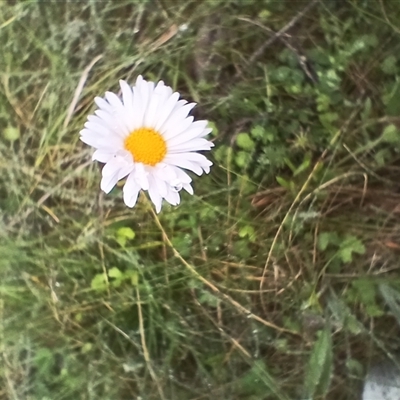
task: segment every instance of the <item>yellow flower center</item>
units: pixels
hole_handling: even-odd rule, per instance
[[[125,139],[124,144],[125,149],[131,153],[135,162],[140,162],[147,165],[154,166],[163,160],[167,152],[166,142],[160,133],[151,128],[139,128],[130,133]]]

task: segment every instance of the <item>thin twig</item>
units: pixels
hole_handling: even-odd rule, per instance
[[[319,0],[313,0],[301,11],[290,21],[270,38],[260,47],[253,53],[249,59],[248,63],[251,64],[253,63],[263,54],[267,47],[268,47],[295,25],[301,18],[316,5]]]
[[[315,164],[313,169],[309,175],[306,181],[301,188],[297,194],[285,216],[279,226],[275,235],[265,263],[261,281],[260,282],[260,290],[262,289],[265,275],[279,236],[291,213],[300,201],[301,197],[308,187],[311,181],[321,166],[329,150],[334,146],[335,146],[344,131],[351,122],[359,112],[359,108],[356,108],[348,119],[344,124],[342,128],[338,130],[331,140],[327,148],[323,152],[318,160]]]
[[[239,341],[228,334],[217,321],[215,321],[213,317],[207,312],[201,304],[198,299],[195,298],[194,300],[203,313],[211,322],[218,330],[221,334],[221,335],[227,339],[232,343],[233,347],[238,349],[241,354],[246,358],[252,360],[253,357],[251,355],[248,350],[247,350],[241,345]]]
[[[379,0],[382,12],[386,21],[391,28],[397,33],[400,33],[400,30],[394,25],[392,23],[389,19],[384,5],[383,0]]]
[[[175,248],[170,240],[163,227],[157,215],[151,206],[149,207],[152,214],[156,223],[169,247],[171,248],[175,257],[179,259],[186,268],[199,280],[207,286],[219,297],[229,303],[235,308],[242,314],[246,316],[247,318],[256,320],[264,325],[277,331],[284,333],[289,333],[295,335],[299,335],[298,333],[288,329],[278,326],[273,323],[266,320],[253,313],[228,295],[224,293],[217,287],[212,283],[202,276],[191,264],[187,262]],[[147,203],[148,201],[144,195],[143,197]]]
[[[279,39],[288,49],[294,53],[298,60],[299,65],[302,69],[305,74],[314,84],[318,83],[318,77],[314,69],[310,64],[305,55],[298,49],[294,46],[285,38],[290,36],[286,34],[282,34]],[[271,29],[258,22],[246,17],[242,17],[238,19],[240,20],[249,23],[258,27],[270,33],[275,34],[275,32]]]
[[[356,176],[360,176],[360,175],[364,177],[364,189],[361,201],[361,205],[365,196],[365,191],[368,181],[368,177],[365,173],[357,171],[358,172],[351,172],[345,173],[330,180],[319,186],[309,193],[300,201],[296,210],[293,215],[293,217],[290,228],[289,243],[291,243],[293,238],[292,236],[293,228],[295,222],[297,218],[302,205],[308,201],[313,196],[330,186],[342,180],[348,179],[348,178]]]

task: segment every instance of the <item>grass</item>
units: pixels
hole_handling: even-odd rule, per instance
[[[0,9],[0,227],[1,399],[266,399],[357,399],[370,362],[393,356],[399,348],[400,298],[399,265],[400,129],[399,3],[364,0],[319,1],[302,14],[309,1],[122,1],[114,2],[5,2]],[[157,216],[144,195],[133,210],[124,207],[120,187],[107,196],[99,191],[100,167],[90,162],[91,151],[79,141],[79,132],[93,107],[93,97],[118,88],[118,78],[133,81],[139,73],[152,80],[162,79],[185,97],[198,102],[194,116],[208,119],[215,126],[212,174],[195,180],[195,196],[184,195],[180,207],[165,206]],[[298,15],[289,30],[263,48],[263,44]]]

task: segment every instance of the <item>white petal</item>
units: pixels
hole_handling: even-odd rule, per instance
[[[185,118],[186,118],[188,114],[195,105],[195,103],[189,103],[172,112],[170,116],[160,128],[160,132],[163,134],[166,139],[173,136],[176,131],[181,125],[181,124],[185,122]],[[179,105],[182,100],[181,100],[176,104]]]
[[[115,171],[117,172],[113,175],[105,176],[102,177],[100,186],[103,191],[108,194],[111,191],[118,181],[118,171]]]
[[[174,179],[176,180],[169,181],[168,184],[168,188],[173,191],[175,192],[179,192],[182,188],[183,186],[182,182],[178,179]]]
[[[150,98],[149,103],[145,112],[143,120],[143,123],[145,127],[152,127],[155,125],[157,118],[157,111],[159,103],[161,99],[161,97],[159,94],[153,93]]]
[[[134,207],[137,201],[138,195],[140,190],[140,186],[138,184],[135,180],[134,174],[130,174],[127,179],[125,184],[123,188],[123,195],[124,201],[127,206],[131,208]]]
[[[133,91],[131,86],[126,82],[122,80],[120,80],[120,84],[122,93],[122,97],[126,115],[125,120],[125,122],[130,132],[134,129],[134,121],[133,114],[135,110],[134,108],[133,95]]]
[[[155,176],[153,176],[154,181],[157,192],[161,195],[159,196],[165,197],[168,191],[167,183],[163,179],[159,179]]]
[[[111,114],[113,113],[113,109],[112,105],[103,98],[99,97],[95,97],[94,101],[99,108]]]
[[[144,97],[141,91],[139,86],[133,87],[133,99],[132,114],[131,116],[132,120],[131,122],[132,130],[137,129],[143,126],[143,121],[144,115],[147,105],[148,97]]]
[[[206,128],[207,121],[196,121],[186,130],[176,135],[168,140],[170,146],[179,144],[184,143],[197,138],[200,138],[207,135],[212,131],[211,128]]]
[[[182,158],[178,155],[167,155],[164,160],[165,163],[193,171],[195,173],[200,176],[203,172],[202,168],[196,163],[194,163],[184,158]]]
[[[123,103],[124,105],[127,110],[132,110],[133,108],[133,95],[132,88],[126,81],[122,80],[119,81],[121,87]]]
[[[134,175],[136,182],[140,185],[141,189],[146,190],[150,189],[149,188],[149,174],[148,172],[142,163],[135,163]]]
[[[118,180],[120,180],[124,178],[133,171],[134,167],[133,163],[132,165],[126,165],[120,168],[118,175]]]
[[[156,125],[159,124],[159,115],[165,107],[166,100],[170,97],[172,93],[172,89],[165,86],[163,81],[160,81],[154,89],[150,94],[150,97],[147,109],[145,113],[143,122],[144,126],[149,127],[155,128]]]
[[[168,118],[178,102],[179,98],[179,93],[175,92],[168,98],[164,104],[162,104],[162,108],[160,108],[158,118],[157,116],[157,121],[154,127],[155,130],[159,130],[166,120]],[[182,105],[183,106],[186,102],[183,102]]]
[[[181,158],[185,158],[189,160],[194,161],[200,164],[201,165],[212,165],[212,162],[207,159],[204,155],[194,152],[188,152],[184,153],[180,153],[179,156]]]
[[[93,153],[92,158],[93,161],[96,161],[94,160],[104,163],[106,163],[113,157],[114,153],[115,152],[112,152],[101,149],[102,150],[97,150]]]
[[[139,92],[138,92],[141,97],[141,99],[144,111],[145,112],[147,109],[151,94],[152,94],[154,87],[154,83],[152,82],[148,82],[143,80],[137,87]],[[144,113],[143,115],[144,118]]]
[[[115,133],[112,131],[106,126],[100,122],[87,121],[84,126],[85,128],[80,133],[82,134],[89,131],[94,132],[105,137],[111,136],[115,136]]]
[[[95,148],[108,148],[114,150],[122,148],[122,144],[120,139],[119,138],[114,136],[106,138],[96,133],[89,132],[85,132],[80,138],[80,140],[89,145]]]
[[[152,170],[152,174],[158,178],[165,181],[165,182],[169,182],[177,179],[178,175],[173,167],[164,163],[160,163],[155,166],[154,166]]]
[[[105,95],[106,99],[112,107],[113,111],[112,114],[116,119],[117,117],[118,122],[123,130],[128,133],[130,132],[130,119],[126,109],[122,103],[120,98],[115,94],[111,92],[106,92]]]
[[[183,189],[185,189],[189,194],[193,195],[194,193],[192,186],[189,184],[185,184],[183,185]]]
[[[140,83],[141,85],[143,81],[144,83],[144,80],[142,76],[143,75],[138,75],[136,82],[136,86],[140,85]]]
[[[151,179],[149,179],[150,183],[148,193],[149,191],[149,196],[154,205],[155,205],[156,211],[158,214],[161,210],[162,202],[162,196],[158,193],[155,182]]]
[[[198,153],[191,152],[189,153],[181,153],[180,152],[179,157],[185,157],[186,159],[198,164],[204,171],[207,175],[210,171],[210,167],[214,164],[203,155]]]
[[[104,124],[105,124],[115,130],[117,127],[118,129],[118,122],[113,114],[103,109],[99,109],[95,110],[95,115],[99,117],[101,119],[101,123]]]
[[[192,152],[187,152],[189,153],[185,153],[171,154],[166,156],[164,162],[169,162],[169,163],[174,165],[181,166],[182,160],[184,160],[190,162],[199,166],[207,173],[209,172],[209,168],[212,164],[213,163],[204,156],[204,155]]]
[[[179,204],[180,202],[180,197],[179,193],[175,191],[170,189],[164,197],[167,202],[174,206]]]
[[[168,142],[168,153],[173,153],[188,152],[193,151],[210,150],[215,145],[211,142],[206,140],[207,139],[199,138],[201,139],[196,139],[189,141],[185,143],[174,145],[170,145]]]
[[[164,139],[168,142],[172,139],[186,131],[193,123],[194,118],[193,116],[189,116],[183,120],[174,124],[174,126],[170,129],[165,131],[163,135]]]
[[[130,153],[122,150],[113,155],[113,156],[106,164],[103,168],[102,173],[103,176],[107,176],[114,175],[116,172],[119,180],[123,178],[131,172],[134,168],[134,164],[132,160],[132,157]]]
[[[165,85],[163,81],[160,81],[157,85],[154,91],[154,93],[160,94],[162,99],[162,106],[163,108],[166,102],[171,96],[173,93],[173,91],[171,87]]]
[[[123,164],[119,161],[115,155],[110,159],[111,160],[107,163],[106,163],[102,170],[102,175],[103,177],[107,177],[112,176],[116,174],[118,175],[119,170],[123,167]]]
[[[185,184],[192,182],[192,178],[184,171],[181,169],[177,167],[171,167],[175,169],[177,176],[180,181]]]
[[[149,99],[150,101],[150,98],[152,95],[154,91],[155,86],[154,82],[148,81],[146,81],[147,88]]]
[[[114,110],[114,108],[118,110],[122,108],[123,106],[123,105],[120,98],[114,93],[109,91],[108,90],[105,94],[105,97],[108,102],[112,107]]]
[[[120,120],[120,116],[116,113],[113,115],[101,109],[95,111],[95,114],[102,120],[102,124],[109,128],[112,131],[117,135],[123,138],[124,138],[130,133],[129,131]]]

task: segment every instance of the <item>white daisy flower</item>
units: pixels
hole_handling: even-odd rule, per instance
[[[96,149],[91,159],[105,163],[102,172],[101,189],[108,194],[120,179],[127,177],[123,190],[124,203],[130,208],[136,204],[140,190],[148,191],[150,199],[154,203],[157,213],[160,212],[163,198],[172,205],[177,205],[181,202],[179,192],[183,187],[188,193],[193,194],[190,177],[184,169],[201,176],[203,172],[209,173],[212,162],[197,151],[209,150],[215,145],[204,138],[212,131],[207,126],[207,121],[203,120],[194,122],[194,118],[188,114],[196,104],[179,99],[180,95],[161,81],[156,85],[152,82],[147,82],[140,75],[133,87],[123,80],[120,81],[122,99],[112,92],[106,92],[105,98],[96,97],[95,101],[98,107],[94,115],[89,116],[84,128],[80,133],[82,141]]]

